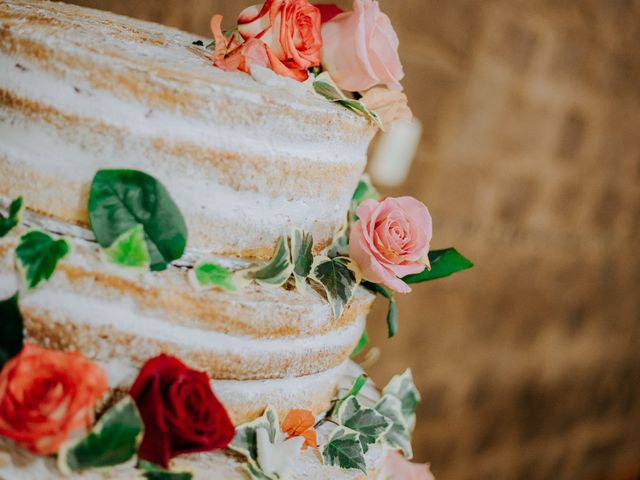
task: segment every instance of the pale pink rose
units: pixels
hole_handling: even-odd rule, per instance
[[[336,16],[322,26],[323,47],[322,52],[322,64],[342,90],[362,92],[382,83],[392,89],[401,90],[400,80],[405,76],[398,54],[399,41],[387,15],[381,12],[377,0],[354,0],[353,11],[343,13]]]
[[[383,471],[381,475],[382,479],[387,480],[435,480],[435,478],[431,472],[428,464],[423,464],[413,463],[405,459],[404,456],[397,451],[390,451],[387,455],[385,461]]]
[[[413,116],[412,112],[408,105],[407,97],[402,91],[392,90],[385,87],[374,87],[364,93],[360,101],[370,110],[377,114],[383,126],[383,130],[388,130],[394,122],[404,120],[411,120]]]
[[[355,212],[359,218],[351,227],[349,250],[350,256],[358,265],[365,280],[384,285],[398,292],[407,293],[411,291],[410,287],[398,277],[421,272],[428,266],[428,255],[432,232],[432,220],[426,205],[411,197],[390,197],[380,201],[369,199],[361,203]]]
[[[262,6],[256,5],[249,7],[242,11],[238,18],[238,31],[245,40],[258,39],[266,45],[268,54],[276,72],[302,81],[308,77],[307,69],[320,65],[320,51],[322,47],[322,38],[320,29],[321,21],[320,10],[306,0],[267,0]],[[274,63],[273,59],[279,60]]]

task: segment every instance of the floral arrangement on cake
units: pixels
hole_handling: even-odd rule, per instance
[[[281,421],[275,409],[268,406],[260,417],[235,429],[222,403],[216,398],[208,374],[188,368],[180,359],[162,354],[147,360],[127,393],[113,396],[101,367],[77,352],[54,351],[27,341],[18,293],[0,302],[0,434],[33,454],[56,457],[62,474],[105,468],[136,468],[144,479],[190,479],[192,473],[171,470],[171,459],[181,454],[226,450],[243,459],[243,469],[251,480],[286,480],[303,448],[318,448],[324,464],[367,473],[366,454],[376,444],[390,451],[383,475],[396,479],[432,479],[427,466],[412,464],[411,435],[415,425],[415,410],[420,398],[409,370],[394,377],[380,392],[355,362],[327,412],[317,415],[303,409],[290,410]],[[325,297],[336,320],[340,318],[360,286],[388,299],[387,331],[390,338],[399,330],[394,293],[410,293],[412,284],[441,278],[473,266],[453,248],[431,250],[432,218],[425,204],[412,197],[382,198],[365,175],[358,184],[342,226],[330,246],[316,255],[312,235],[296,227],[279,239],[271,260],[229,269],[216,259],[202,259],[187,269],[194,288],[239,291],[254,283],[266,288],[315,289]],[[210,21],[214,39],[209,46],[214,66],[224,70],[248,72],[256,65],[297,81],[309,83],[315,92],[384,126],[411,116],[400,83],[404,73],[397,54],[398,40],[390,22],[375,0],[355,0],[352,11],[344,12],[334,5],[312,5],[306,0],[269,0],[240,12],[235,29],[222,32],[222,18],[215,14]],[[185,219],[166,188],[150,174],[135,170],[100,170],[92,180],[87,208],[91,228],[104,260],[121,268],[161,271],[184,255],[188,234]],[[33,229],[21,234],[14,254],[24,289],[35,290],[55,274],[57,263],[71,252],[72,243],[42,230]],[[0,215],[0,238],[21,223],[22,197],[12,201],[6,216]],[[351,355],[356,356],[367,344],[366,332]]]

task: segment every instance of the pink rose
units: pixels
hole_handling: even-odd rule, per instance
[[[375,87],[363,93],[364,94],[360,100],[368,109],[375,112],[378,116],[383,126],[383,130],[388,130],[394,122],[404,120],[408,121],[413,118],[412,112],[408,105],[407,97],[403,92],[396,90],[392,90],[385,87]]]
[[[370,199],[361,203],[355,212],[359,218],[351,227],[349,250],[350,256],[359,266],[363,276],[366,280],[384,285],[398,292],[407,293],[411,291],[410,287],[398,277],[422,272],[428,264],[429,245],[432,235],[432,220],[426,205],[411,197],[403,197],[393,198],[389,197],[381,201]]]
[[[401,90],[400,82],[404,74],[397,51],[399,42],[388,16],[381,12],[377,0],[354,0],[353,11],[340,14],[322,26],[323,47],[322,52],[322,63],[340,88],[347,91],[361,92],[377,85],[384,84],[393,89]]]
[[[382,478],[389,478],[395,480],[436,480],[430,470],[429,464],[423,464],[413,463],[406,460],[402,454],[395,450],[389,452],[386,456],[383,469]]]
[[[273,68],[277,73],[303,81],[308,77],[307,69],[320,65],[320,51],[322,47],[321,24],[321,17],[320,10],[306,0],[267,0],[262,7],[255,5],[247,8],[240,13],[238,20],[238,30],[241,36],[247,41],[255,38],[261,40],[266,46],[266,51]]]

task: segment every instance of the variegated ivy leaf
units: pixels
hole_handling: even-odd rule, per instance
[[[393,449],[397,449],[401,450],[407,459],[411,459],[413,455],[410,439],[410,430],[406,424],[402,410],[402,404],[399,399],[392,395],[384,395],[379,401],[374,408],[388,419],[392,424],[389,430],[383,435],[383,442]]]
[[[332,259],[327,257],[319,256],[315,258],[310,277],[321,285],[325,291],[335,319],[339,319],[353,296],[359,280],[355,267],[349,258],[345,257],[337,257]]]
[[[403,416],[408,427],[412,429],[415,424],[415,412],[417,404],[421,399],[420,394],[413,382],[411,370],[407,369],[403,374],[394,376],[383,390],[383,395],[392,395],[399,399],[401,403]]]
[[[53,274],[57,265],[58,261],[69,253],[71,246],[67,239],[54,239],[51,235],[39,230],[33,230],[21,236],[19,244],[16,249],[16,254],[27,285],[30,289],[34,288],[43,281],[48,280]]]
[[[294,268],[291,259],[289,244],[286,237],[282,237],[279,241],[274,255],[270,261],[265,265],[261,267],[248,269],[245,273],[247,277],[254,280],[262,286],[275,287],[281,286],[289,279]]]
[[[18,197],[11,202],[8,210],[8,214],[6,218],[0,214],[0,238],[4,236],[17,225],[20,223],[20,219],[23,208],[23,197]]]
[[[69,475],[74,472],[90,468],[103,468],[135,463],[137,450],[142,440],[143,430],[143,423],[134,401],[130,396],[127,396],[106,412],[95,425],[89,435],[77,441],[69,442],[63,445],[58,455],[58,466],[65,475]]]
[[[293,273],[297,289],[303,293],[306,289],[306,279],[311,271],[314,257],[312,252],[313,242],[313,238],[311,234],[295,227],[290,235],[291,251],[291,255],[293,266]]]
[[[141,460],[137,468],[142,471],[142,478],[148,480],[191,480],[193,476],[192,472],[180,471],[175,471],[167,470],[162,467],[146,461]]]
[[[352,361],[349,361],[343,375],[340,379],[338,386],[338,397],[340,402],[352,395],[356,396],[361,404],[366,407],[373,407],[381,397],[379,390],[371,379],[365,373],[361,366]],[[340,408],[336,403],[335,412]]]
[[[370,119],[382,129],[382,124],[378,116],[375,112],[369,110],[363,103],[358,100],[347,98],[335,84],[330,76],[327,72],[323,72],[313,81],[313,85],[315,92],[331,101],[339,104],[349,109],[358,114]]]
[[[268,475],[262,471],[260,467],[254,461],[250,461],[243,464],[242,467],[244,471],[248,474],[251,480],[279,480],[278,476],[274,475]]]
[[[244,424],[236,428],[236,432],[229,448],[245,456],[249,461],[257,462],[258,458],[256,429],[263,428],[268,432],[270,441],[273,442],[277,441],[279,430],[279,423],[276,411],[272,406],[268,406],[262,416],[250,422]]]
[[[332,433],[327,442],[322,447],[322,452],[323,463],[327,465],[338,466],[345,469],[357,469],[367,474],[367,469],[359,433],[343,426],[338,426]]]
[[[366,408],[362,406],[355,396],[350,396],[341,405],[337,417],[340,424],[353,430],[360,434],[360,441],[365,454],[368,450],[368,445],[376,443],[392,427],[392,422],[383,415],[372,408]]]
[[[212,261],[205,260],[196,264],[193,269],[189,272],[189,277],[192,283],[198,288],[202,289],[212,287],[218,287],[230,291],[235,291],[237,287],[234,281],[234,272]]]
[[[150,264],[150,256],[146,245],[143,226],[139,224],[121,235],[114,241],[112,245],[104,249],[104,254],[109,262],[128,267],[144,268],[148,268]]]

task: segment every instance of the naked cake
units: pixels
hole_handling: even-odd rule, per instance
[[[363,174],[369,143],[379,128],[388,129],[411,118],[399,81],[402,77],[395,33],[375,0],[355,0],[352,12],[329,5],[315,6],[304,0],[270,0],[242,11],[233,29],[222,32],[220,15],[211,19],[213,41],[163,26],[95,10],[41,0],[11,0],[0,2],[0,207],[0,325],[0,478],[133,478],[406,478],[408,468],[429,479],[428,467],[407,463],[419,394],[408,371],[393,378],[381,392],[352,359],[366,346],[365,319],[377,293],[389,301],[389,337],[398,329],[393,291],[406,293],[410,284],[442,277],[472,265],[453,249],[430,251],[431,218],[424,204],[410,197],[381,198]]]

